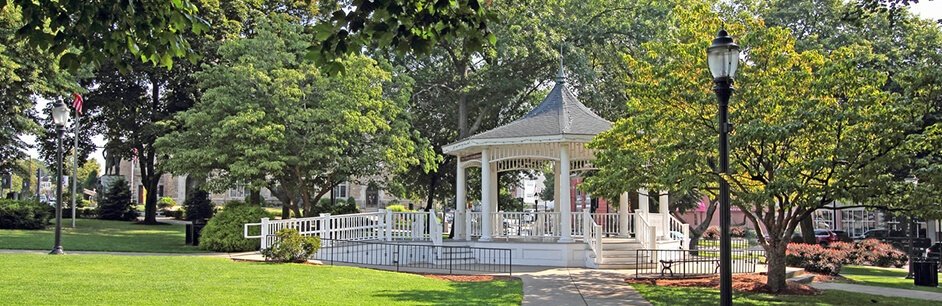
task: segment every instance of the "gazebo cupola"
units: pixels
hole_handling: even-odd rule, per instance
[[[597,115],[579,101],[566,85],[566,76],[561,66],[554,87],[538,106],[522,117],[512,122],[481,133],[476,134],[451,144],[443,146],[443,152],[458,157],[456,189],[457,193],[456,237],[471,237],[470,222],[462,222],[466,213],[466,184],[465,169],[469,167],[481,167],[482,182],[481,191],[481,210],[485,217],[481,218],[479,241],[489,241],[493,238],[494,219],[488,216],[497,213],[498,194],[497,173],[504,171],[553,168],[555,177],[555,208],[561,215],[559,222],[559,242],[571,242],[572,225],[569,180],[573,172],[592,169],[593,151],[584,147],[594,136],[610,128],[612,123]]]

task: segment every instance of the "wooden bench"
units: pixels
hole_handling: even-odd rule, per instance
[[[700,262],[713,262],[715,265],[714,273],[718,273],[718,270],[720,266],[720,261],[717,259],[688,259],[686,260],[660,260],[661,268],[661,277],[664,277],[666,271],[670,272],[670,276],[673,277],[674,275],[672,269],[671,269],[673,264],[695,263]]]

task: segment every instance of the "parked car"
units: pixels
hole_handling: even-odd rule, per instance
[[[854,239],[850,237],[848,233],[846,231],[838,230],[831,231],[838,236],[838,240],[842,242],[848,242],[850,243],[854,242]]]

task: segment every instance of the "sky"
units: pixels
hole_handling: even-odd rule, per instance
[[[923,18],[927,18],[933,20],[937,20],[942,19],[942,0],[938,0],[926,1],[924,0],[919,3],[910,6],[910,10],[917,15]],[[95,158],[103,170],[104,167],[104,161],[102,149],[104,142],[103,136],[99,135],[92,138],[98,149],[92,154],[91,158]],[[41,114],[41,110],[44,108],[47,102],[45,99],[36,104],[36,111]],[[20,137],[31,144],[35,144],[35,136],[27,135]],[[28,154],[33,157],[38,157],[38,149],[29,149]]]

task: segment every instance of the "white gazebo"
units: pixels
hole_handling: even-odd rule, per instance
[[[555,86],[538,106],[522,117],[512,122],[466,138],[443,147],[443,152],[457,157],[457,213],[455,217],[455,238],[470,240],[475,236],[480,241],[491,241],[496,236],[535,236],[550,237],[561,243],[573,243],[573,235],[587,236],[583,228],[588,228],[581,213],[572,213],[570,179],[574,173],[593,169],[594,152],[585,146],[594,136],[611,128],[611,123],[596,114],[580,102],[567,87],[565,73],[560,69]],[[498,197],[497,174],[504,171],[553,168],[555,179],[555,211],[551,213],[520,213],[498,212],[497,201]],[[604,227],[603,232],[610,235],[613,230],[621,237],[628,237],[630,220],[626,193],[620,198],[619,214],[593,214],[592,219]],[[467,212],[466,167],[481,167],[481,212]]]

